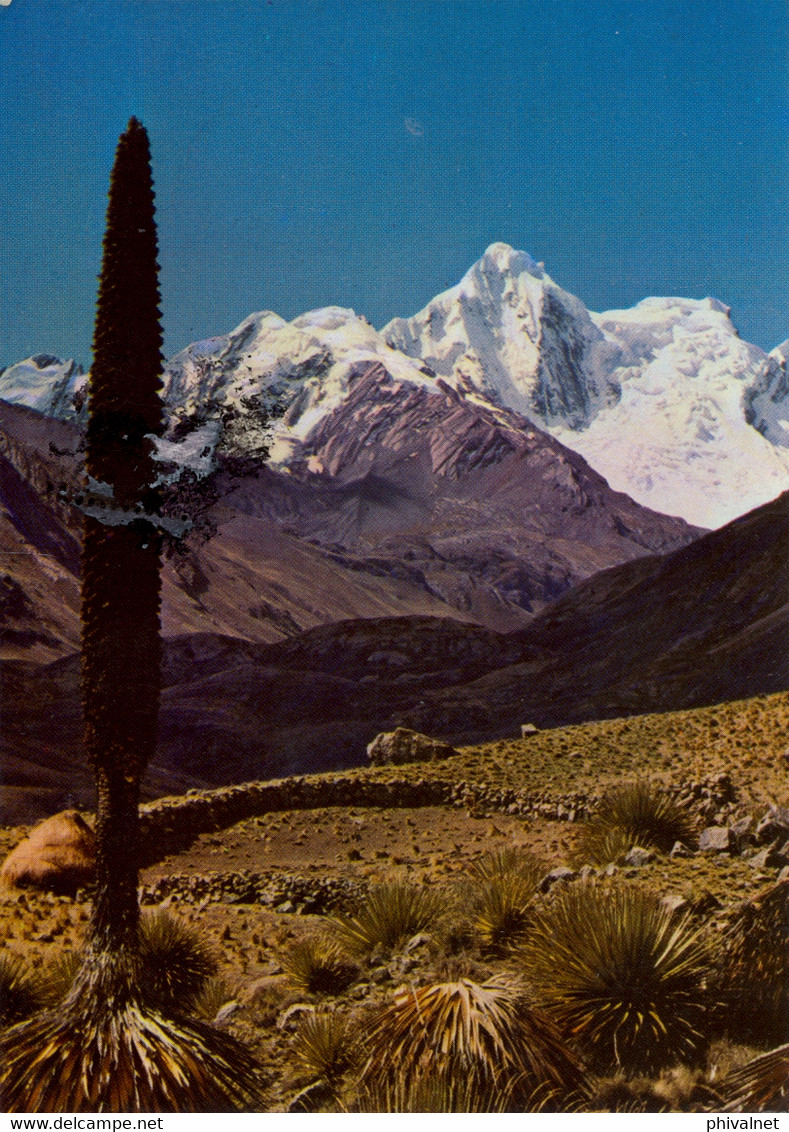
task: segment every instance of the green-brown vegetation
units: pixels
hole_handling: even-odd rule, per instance
[[[786,803],[787,695],[698,710],[585,725],[469,749],[443,762],[342,772],[351,781],[465,782],[455,804],[361,805],[276,810],[212,829],[144,870],[143,904],[168,900],[169,914],[198,933],[219,964],[194,1015],[212,1021],[222,1006],[221,1028],[250,1047],[267,1077],[265,1109],[482,1112],[541,1109],[609,1111],[711,1111],[774,1102],[782,1054],[747,1064],[786,1037],[757,1021],[781,1015],[783,929],[775,883],[781,864],[756,869],[750,862],[758,845],[720,853],[658,854],[641,867],[620,864],[609,879],[600,866],[594,883],[601,892],[623,891],[630,906],[648,905],[648,913],[626,914],[630,936],[614,933],[620,992],[630,979],[642,982],[650,962],[662,1019],[670,1005],[669,1034],[657,1043],[657,1055],[642,1059],[636,1013],[623,1026],[633,1043],[594,1038],[595,1010],[578,1006],[588,1031],[557,1039],[582,1067],[582,1090],[527,1080],[506,1066],[495,1077],[449,1057],[449,1044],[462,1030],[447,1009],[443,1071],[398,1073],[407,1051],[386,1053],[401,1041],[394,1005],[437,986],[517,984],[523,1006],[551,1016],[555,1033],[564,1027],[537,968],[550,960],[523,958],[554,916],[551,948],[561,939],[588,967],[591,929],[571,943],[555,911],[563,901],[582,903],[589,880],[562,880],[542,892],[541,876],[560,865],[589,863],[579,844],[605,795],[639,777],[659,796],[684,798],[694,821],[725,824],[750,815],[753,830],[771,802]],[[0,892],[0,917],[8,954],[25,960],[25,972],[46,985],[64,956],[67,984],[88,923],[85,899],[27,891]],[[512,876],[529,880],[522,900],[499,901],[506,930],[497,931],[489,901],[486,921],[468,894]],[[536,805],[520,813],[499,790],[523,791]],[[710,782],[726,771],[731,782],[730,801],[724,806]],[[343,1059],[342,1032],[359,1039],[351,1065]],[[24,831],[0,830],[0,848],[12,848]],[[582,914],[600,918],[612,902],[607,896]],[[326,884],[327,900],[314,906],[308,893]],[[655,962],[654,941],[663,940],[664,960]],[[550,968],[551,981],[570,964],[564,960]],[[310,777],[315,784],[341,778],[336,773]],[[380,1071],[361,1073],[374,1054]],[[260,902],[252,893],[249,878],[259,878]],[[426,899],[430,915],[411,917]],[[334,964],[349,968],[336,982]],[[345,920],[351,937],[336,933]]]
[[[702,930],[686,915],[675,915],[648,892],[590,882],[579,882],[563,888],[537,913],[519,956],[526,977],[536,986],[539,1002],[565,1033],[573,1035],[584,1057],[600,1070],[624,1069],[632,1073],[654,1072],[676,1062],[697,1060],[706,1043],[705,1022],[709,1000],[704,990],[710,966]]]

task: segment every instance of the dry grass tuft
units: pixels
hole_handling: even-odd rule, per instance
[[[594,816],[582,829],[576,855],[578,862],[604,865],[617,860],[636,845],[667,853],[677,840],[689,845],[696,839],[696,824],[692,813],[664,791],[644,779],[623,784],[609,791],[604,795]]]
[[[657,898],[642,890],[578,883],[559,892],[536,915],[520,954],[524,972],[539,992],[539,1001],[564,1032],[572,1035],[594,1067],[603,1071],[621,1069],[630,1074],[653,1073],[677,1061],[694,1062],[705,1047],[704,1026],[709,997],[704,990],[710,959],[700,931],[687,916],[675,916]]]
[[[1,1042],[0,1095],[8,1112],[214,1112],[255,1110],[262,1104],[262,1089],[258,1069],[247,1051],[234,1039],[201,1023],[170,1020],[132,1003],[120,1009],[77,1001],[62,1009],[45,1012],[2,1033]]]
[[[719,979],[725,1006],[724,1023],[734,1038],[759,1043],[777,1044],[789,1040],[789,881],[782,881],[740,907],[732,920],[723,942]]]
[[[728,1076],[724,1082],[721,1090],[727,1102],[722,1112],[789,1112],[789,1042],[775,1049],[760,1055]]]
[[[330,925],[338,940],[351,951],[360,954],[368,953],[378,946],[391,951],[416,934],[434,927],[446,911],[446,900],[443,894],[434,890],[406,882],[375,885],[352,914],[336,914],[330,918]]]
[[[300,941],[282,956],[282,965],[290,983],[306,993],[319,994],[339,994],[349,986],[358,975],[358,968],[348,961],[337,941],[319,935]]]
[[[141,978],[141,996],[144,1002],[167,1015],[184,1015],[190,1013],[209,979],[216,973],[217,963],[216,958],[196,930],[164,910],[158,910],[141,918],[139,938]]]
[[[515,849],[505,849],[485,856],[472,863],[470,881],[461,888],[461,897],[465,916],[469,917],[477,935],[485,946],[496,952],[503,951],[516,942],[528,923],[529,910],[541,879],[548,870],[544,862],[536,857]]]
[[[487,1105],[491,1090],[507,1091],[511,1101],[523,1104],[540,1089],[566,1097],[581,1090],[583,1078],[581,1066],[565,1046],[552,1024],[542,1013],[531,1008],[518,987],[500,978],[481,985],[464,980],[398,991],[393,1004],[378,1017],[368,1042],[369,1056],[361,1082],[371,1090],[403,1090],[406,1095],[426,1087],[423,1082],[443,1082],[441,1087],[453,1092],[462,1080],[479,1093]],[[487,1110],[464,1108],[460,1111]]]
[[[32,1016],[44,1006],[46,999],[46,988],[40,977],[28,971],[21,959],[8,953],[0,953],[0,1026],[10,1026]]]
[[[340,1079],[360,1061],[359,1045],[348,1021],[338,1010],[317,1010],[305,1015],[300,1021],[292,1043],[292,1048],[297,1065],[314,1079],[322,1079],[335,1087]]]

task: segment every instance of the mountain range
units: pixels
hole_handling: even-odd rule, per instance
[[[171,514],[193,526],[187,537],[170,539],[164,568],[163,623],[166,656],[160,751],[148,786],[153,792],[358,762],[375,731],[401,722],[463,743],[510,730],[526,717],[541,725],[705,703],[787,687],[786,497],[768,503],[788,486],[786,349],[768,355],[741,340],[717,300],[649,299],[629,311],[592,314],[525,254],[495,243],[459,283],[410,320],[395,320],[379,332],[354,312],[331,306],[287,322],[268,312],[252,315],[230,334],[193,344],[169,361],[163,375],[167,425],[157,453]],[[77,365],[43,353],[0,372],[0,655],[2,666],[3,806],[16,817],[53,808],[89,789],[79,750],[78,644],[81,436],[88,378]]]
[[[493,244],[457,285],[433,299],[423,311],[408,319],[395,319],[377,333],[364,318],[340,307],[322,308],[288,322],[269,312],[252,315],[229,334],[195,343],[171,359],[165,370],[165,396],[171,434],[161,453],[201,475],[210,470],[217,446],[258,451],[262,440],[256,410],[277,403],[286,411],[276,428],[270,463],[284,470],[303,457],[310,431],[345,399],[357,374],[377,362],[395,381],[433,389],[440,380],[470,403],[514,411],[583,457],[615,488],[653,510],[682,517],[698,527],[714,528],[789,489],[789,381],[786,368],[787,343],[767,354],[740,338],[724,305],[716,299],[648,298],[630,309],[595,314],[556,284],[532,258],[501,243]],[[0,371],[0,398],[64,419],[84,410],[86,376],[76,364],[44,354]]]

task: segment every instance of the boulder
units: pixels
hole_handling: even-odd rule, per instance
[[[544,893],[548,891],[555,883],[572,881],[578,878],[578,872],[566,866],[559,866],[550,871],[542,880],[539,885],[540,891]]]
[[[535,725],[531,723],[521,724],[521,738],[527,738],[539,733],[540,729]]]
[[[755,838],[753,832],[753,819],[750,815],[746,815],[738,820],[731,823],[730,827],[737,839],[738,844],[741,848],[746,845],[754,843]]]
[[[386,765],[395,765],[448,758],[459,753],[448,744],[411,730],[400,727],[391,732],[379,733],[367,747],[367,753],[370,763],[375,766]]]
[[[778,806],[772,806],[764,817],[758,824],[755,832],[757,843],[766,844],[772,842],[777,838],[789,839],[789,809]]]
[[[777,838],[772,844],[762,849],[748,859],[748,863],[753,869],[778,868],[787,864],[787,858],[783,852],[779,849],[780,842]]]
[[[69,896],[92,881],[95,868],[95,840],[93,832],[85,820],[77,811],[69,810],[53,815],[34,828],[30,835],[12,850],[0,869],[0,881],[11,887],[33,887]]]
[[[699,838],[699,848],[700,852],[713,853],[729,852],[736,847],[736,837],[730,828],[723,826],[710,826],[701,831]]]

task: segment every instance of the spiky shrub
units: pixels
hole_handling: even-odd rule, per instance
[[[322,1079],[335,1086],[346,1073],[359,1063],[359,1044],[348,1021],[338,1010],[316,1010],[303,1016],[294,1035],[291,1048],[298,1067],[315,1079]]]
[[[119,141],[111,178],[95,329],[86,444],[86,471],[96,495],[85,517],[82,570],[82,696],[86,750],[97,783],[95,890],[85,960],[63,1005],[6,1030],[0,1041],[0,1091],[8,1111],[221,1111],[254,1105],[260,1096],[253,1060],[236,1042],[200,1023],[170,1021],[142,1002],[138,925],[139,801],[141,776],[155,748],[160,684],[160,572],[159,501],[151,435],[160,432],[162,409],[160,397],[161,347],[156,229],[148,136],[134,117]]]
[[[523,972],[538,992],[538,1000],[566,1034],[572,1034],[585,1058],[601,1072],[621,1068],[630,1074],[651,1073],[677,1061],[696,1059],[705,1046],[704,1025],[708,999],[705,983],[709,973],[709,954],[701,933],[686,916],[676,915],[647,891],[585,882],[565,887],[538,911],[519,955]]]
[[[213,1022],[221,1008],[233,1000],[236,993],[221,976],[214,975],[204,983],[193,1001],[192,1012],[196,1018],[209,1022]]]
[[[573,861],[578,866],[590,864],[602,867],[611,864],[621,864],[627,853],[635,847],[648,848],[644,843],[646,838],[640,838],[631,831],[617,826],[608,826],[592,820],[583,826],[576,848],[573,853]]]
[[[80,957],[74,952],[65,952],[55,959],[48,962],[41,975],[44,994],[47,1005],[57,1004],[67,997],[73,985],[81,966]]]
[[[195,929],[174,917],[166,910],[158,910],[142,918],[139,943],[142,975],[141,980],[141,991],[144,1001],[167,1015],[182,1015],[192,1012],[199,997],[209,979],[216,973],[217,959]]]
[[[351,914],[336,914],[330,918],[330,927],[336,939],[351,951],[360,954],[368,953],[378,946],[391,951],[415,934],[435,926],[446,910],[445,898],[439,891],[405,882],[397,882],[373,886]]]
[[[348,987],[358,974],[358,968],[348,961],[337,941],[321,935],[298,942],[283,956],[282,965],[290,983],[302,991],[313,994],[338,994]]]
[[[361,1081],[366,1090],[396,1089],[417,1092],[425,1081],[438,1082],[453,1090],[461,1080],[479,1092],[482,1103],[489,1103],[491,1089],[506,1091],[512,1104],[524,1105],[538,1090],[568,1099],[582,1087],[581,1067],[546,1016],[529,1005],[518,987],[502,978],[479,984],[464,980],[399,990],[394,1001],[374,1023],[368,1042],[369,1057]]]
[[[502,951],[515,942],[527,925],[530,908],[540,881],[548,869],[538,858],[515,850],[503,850],[479,859],[470,866],[471,877],[468,883],[461,887],[460,895],[465,917],[469,918],[478,937],[486,947],[498,952]]]
[[[3,951],[0,955],[0,1027],[12,1025],[31,1016],[41,1009],[46,1000],[46,989],[39,977],[29,971],[21,959]]]
[[[453,1075],[445,1073],[406,1081],[399,1079],[370,1083],[359,1090],[353,1110],[358,1112],[381,1113],[501,1113],[519,1110],[513,1097],[515,1081],[501,1086],[465,1073],[459,1072]]]
[[[726,1101],[723,1112],[789,1112],[789,1042],[758,1056],[728,1076],[720,1089]]]
[[[606,864],[613,860],[612,852],[624,853],[636,845],[668,852],[677,840],[689,845],[695,838],[695,821],[690,811],[676,801],[666,792],[646,781],[632,781],[613,788],[604,795],[593,818],[583,826],[577,850],[577,859],[594,864]]]
[[[722,1023],[735,1039],[775,1045],[789,1039],[789,881],[782,881],[755,898],[742,904],[731,921],[722,943],[720,964],[716,979],[724,1004]]]
[[[508,846],[488,853],[470,862],[468,869],[470,876],[474,879],[488,880],[504,875],[519,875],[530,881],[544,875],[548,867],[540,858],[520,848]]]

